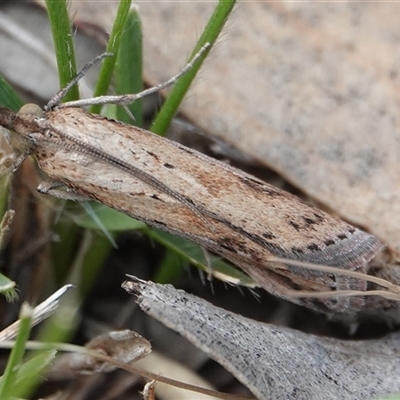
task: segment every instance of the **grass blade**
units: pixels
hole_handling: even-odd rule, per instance
[[[15,344],[10,354],[4,373],[0,382],[0,399],[5,400],[13,397],[14,386],[17,375],[18,366],[21,362],[25,351],[25,345],[30,333],[32,314],[32,308],[26,303],[24,303],[21,308],[20,317],[21,322],[17,337],[16,338]]]
[[[35,355],[30,359],[25,362],[18,368],[16,380],[15,391],[14,395],[18,398],[29,398],[29,397],[44,378],[42,375],[43,370],[47,368],[52,361],[53,363],[57,353],[57,350],[44,350]]]
[[[105,59],[104,58],[99,76],[97,86],[94,93],[94,97],[106,94],[108,90],[111,80],[122,36],[125,28],[128,15],[131,4],[131,0],[121,0],[119,6],[116,17],[110,37],[108,42],[106,51],[114,55]],[[94,105],[90,107],[90,112],[95,113],[100,113],[102,106],[100,105]]]
[[[210,43],[211,45],[202,56],[200,60],[193,66],[193,68],[180,78],[173,87],[169,95],[150,129],[153,132],[162,135],[164,135],[170,124],[190,86],[201,66],[218,37],[227,19],[232,11],[237,0],[220,0],[205,29],[191,55],[190,60],[206,43]]]
[[[136,7],[132,7],[129,13],[124,32],[121,39],[121,43],[118,52],[115,70],[116,94],[125,94],[138,93],[143,90],[142,69],[142,24]],[[135,123],[136,126],[143,126],[142,98],[127,107],[136,120],[134,122],[122,107],[117,107],[117,119],[127,123]]]
[[[20,98],[16,92],[1,75],[0,77],[0,105],[6,107],[15,112],[16,112],[22,107],[23,103],[22,99]]]
[[[55,48],[58,68],[60,87],[61,88],[65,87],[77,73],[74,48],[71,29],[66,0],[46,0],[47,9]],[[63,99],[63,101],[69,101],[79,99],[79,92],[78,87],[76,84],[66,95]]]
[[[252,279],[242,272],[220,258],[211,254],[209,256],[211,265],[209,265],[204,252],[200,246],[185,239],[175,236],[163,231],[153,228],[148,228],[144,230],[147,235],[167,248],[169,252],[175,253],[176,255],[167,254],[166,258],[159,268],[154,279],[157,283],[166,283],[177,276],[182,270],[183,265],[186,261],[190,263],[206,273],[210,273],[217,278],[229,283],[250,287],[255,287],[256,283]]]

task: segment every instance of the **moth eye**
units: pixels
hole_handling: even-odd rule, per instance
[[[37,105],[32,103],[28,103],[21,107],[21,108],[18,113],[20,114],[24,114],[33,115],[40,118],[43,118],[44,114],[43,110]]]

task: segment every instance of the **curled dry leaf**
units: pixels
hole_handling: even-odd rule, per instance
[[[150,342],[137,333],[129,330],[123,330],[121,331],[112,331],[92,339],[86,346],[87,348],[103,352],[110,357],[127,364],[133,361],[139,360],[151,352],[151,346]],[[112,371],[112,366],[107,365],[105,366],[100,366],[100,371]]]
[[[86,344],[87,349],[95,350],[119,362],[127,364],[138,360],[148,355],[151,351],[151,343],[135,332],[128,330],[113,331],[100,335],[96,337]],[[116,367],[101,360],[95,358],[84,352],[80,353],[76,352],[61,355],[53,367],[49,372],[48,377],[56,379],[72,377],[78,374],[92,374],[98,372],[112,372]]]
[[[179,333],[197,346],[222,365],[251,390],[258,399],[285,399],[308,400],[327,399],[350,400],[376,398],[400,392],[400,365],[398,361],[400,344],[400,333],[394,333],[384,338],[366,341],[345,341],[311,335],[285,328],[254,321],[216,307],[203,300],[167,285],[160,285],[136,279],[137,280],[123,282],[123,288],[137,297],[137,303],[145,312]]]

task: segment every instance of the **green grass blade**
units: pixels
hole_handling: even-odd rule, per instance
[[[164,246],[171,251],[179,255],[175,260],[175,264],[171,263],[172,256],[168,254],[166,259],[161,265],[154,279],[156,282],[163,283],[170,282],[168,279],[175,278],[183,267],[183,262],[189,262],[201,270],[207,273],[211,272],[217,278],[234,284],[251,287],[255,287],[256,283],[252,279],[242,272],[238,270],[231,265],[216,256],[210,255],[211,271],[205,256],[204,252],[200,246],[187,240],[157,229],[152,228],[148,228],[144,230],[147,235]],[[178,263],[180,259],[182,262]]]
[[[152,125],[150,130],[155,133],[162,135],[164,135],[170,124],[190,86],[211,48],[217,40],[219,34],[224,26],[227,19],[232,11],[237,0],[220,0],[213,13],[190,58],[191,59],[206,43],[210,43],[211,45],[203,55],[199,61],[193,66],[193,68],[180,78],[173,87],[169,95],[155,120]]]
[[[15,387],[13,395],[18,398],[29,398],[35,389],[45,377],[42,374],[43,370],[47,368],[51,362],[53,362],[57,354],[57,350],[46,350],[40,352],[25,362],[18,368],[15,383]]]
[[[89,245],[86,250],[77,261],[79,264],[79,270],[80,274],[79,279],[79,286],[78,288],[81,298],[86,298],[93,286],[95,282],[99,272],[103,266],[113,247],[113,246],[109,239],[103,235],[97,234],[92,231],[86,230],[84,237],[82,242],[89,241]]]
[[[69,19],[66,0],[46,0],[47,10],[53,37],[55,48],[58,68],[60,88],[64,88],[75,76],[77,72],[74,48],[73,44],[70,20]],[[79,99],[79,92],[78,87],[76,84],[66,95],[63,99],[63,101],[69,101]]]
[[[19,96],[16,92],[1,75],[0,77],[0,106],[6,107],[15,112],[16,112],[22,107],[23,103],[22,99]]]
[[[113,54],[113,56],[105,58],[103,61],[98,80],[97,86],[94,93],[94,97],[106,94],[110,84],[121,40],[125,27],[129,11],[131,4],[131,0],[120,0],[120,2],[116,17],[110,37],[108,42],[106,51]],[[95,113],[100,113],[102,106],[100,105],[94,105],[90,107],[90,112]]]
[[[24,303],[21,308],[20,317],[20,327],[16,339],[15,344],[11,352],[3,375],[0,384],[0,399],[7,400],[14,396],[14,386],[17,375],[17,366],[21,363],[25,350],[25,345],[30,333],[32,314],[32,308],[26,303]]]
[[[137,220],[119,212],[115,210],[95,202],[91,202],[91,206],[93,210],[96,214],[97,218],[101,221],[102,227],[89,215],[87,213],[80,217],[78,216],[75,221],[80,226],[86,228],[98,230],[106,229],[111,232],[120,232],[129,230],[133,230],[142,229],[146,227],[145,223]]]
[[[132,7],[129,13],[121,40],[120,46],[118,51],[115,72],[116,94],[125,94],[138,93],[143,90],[142,69],[142,24],[136,7]],[[128,106],[128,108],[136,120],[134,122],[122,107],[117,107],[117,119],[127,123],[133,123],[137,126],[143,126],[143,122],[142,98]]]
[[[153,278],[151,279],[158,283],[172,283],[176,281],[181,275],[185,268],[188,263],[188,258],[183,256],[178,252],[176,248],[172,249],[167,247],[167,251],[163,259],[157,269]]]
[[[56,281],[58,285],[63,284],[66,276],[67,276],[76,251],[77,245],[79,247],[80,229],[68,216],[64,216],[56,223],[53,228],[59,240],[53,243],[52,244],[52,262],[55,266],[54,271]],[[73,213],[75,209],[75,204],[68,203],[68,212]]]

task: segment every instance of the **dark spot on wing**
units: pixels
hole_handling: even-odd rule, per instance
[[[239,241],[234,238],[230,237],[222,237],[218,239],[218,245],[227,250],[231,252],[236,253],[240,250],[244,251],[245,247]]]
[[[291,247],[290,251],[294,254],[304,254],[304,250],[300,248],[296,247]]]
[[[167,227],[167,225],[163,222],[157,220],[153,220],[152,222],[154,225]]]
[[[301,230],[300,225],[295,222],[291,220],[290,219],[289,224],[293,227],[298,231],[300,231]]]
[[[263,237],[270,240],[273,239],[274,239],[277,237],[270,232],[266,232],[262,234]]]
[[[261,192],[271,197],[283,196],[282,195],[282,193],[276,189],[271,186],[267,185],[267,184],[251,178],[252,177],[246,176],[240,176],[239,179],[244,184],[252,189],[257,192]]]
[[[218,243],[219,247],[226,250],[231,253],[235,253],[236,255],[237,251],[234,247],[233,247],[229,245],[222,243]]]
[[[314,212],[314,214],[313,212],[314,216],[318,222],[322,222],[324,220],[324,216],[320,214]]]
[[[157,155],[150,151],[146,150],[147,154],[151,156],[157,160],[158,161],[159,161],[159,157]]]
[[[315,244],[310,244],[312,245],[308,245],[307,248],[308,249],[313,252],[318,251],[320,251],[321,250],[319,246]]]
[[[319,222],[315,220],[307,217],[302,217],[304,221],[305,221],[307,225],[312,225],[317,223]]]

